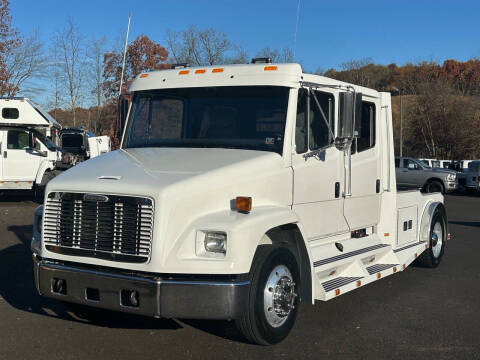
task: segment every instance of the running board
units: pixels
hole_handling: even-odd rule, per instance
[[[326,301],[365,285],[406,269],[428,246],[426,242],[417,242],[412,244],[408,244],[398,249],[392,249],[391,245],[387,244],[373,244],[369,243],[364,243],[364,247],[351,251],[328,257],[314,262],[315,276],[316,280],[315,291],[315,299]]]

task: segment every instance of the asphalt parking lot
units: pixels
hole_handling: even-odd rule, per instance
[[[29,245],[32,233],[33,211],[37,205],[26,196],[5,197],[0,196],[0,359],[136,359],[219,358],[274,358],[409,359],[472,359],[480,357],[480,196],[447,196],[446,201],[452,239],[447,245],[444,259],[438,269],[412,268],[325,303],[317,302],[316,306],[302,305],[294,330],[284,342],[272,347],[262,347],[243,343],[232,324],[213,321],[188,321],[144,318],[106,311],[72,312],[63,303],[40,298],[34,289]]]

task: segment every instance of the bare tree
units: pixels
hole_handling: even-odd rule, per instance
[[[227,37],[225,33],[212,28],[201,30],[193,25],[185,30],[176,32],[167,29],[166,36],[166,43],[173,62],[178,63],[186,63],[198,66],[224,63],[229,59],[236,58],[240,53],[238,49]]]
[[[49,104],[53,109],[53,117],[57,119],[57,110],[60,108],[63,101],[62,92],[61,86],[63,81],[62,74],[63,64],[61,63],[59,51],[59,46],[57,42],[53,40],[50,51],[51,57],[49,60],[48,75],[51,80],[53,92],[51,100]]]
[[[344,77],[343,81],[349,82],[358,85],[367,87],[371,87],[372,80],[368,71],[367,72],[367,67],[369,64],[373,64],[373,60],[370,58],[364,58],[359,60],[352,60],[342,63],[340,66],[344,72]]]
[[[92,40],[90,44],[88,53],[91,61],[92,83],[92,92],[95,98],[96,114],[93,127],[94,133],[96,133],[98,129],[98,124],[100,121],[102,114],[103,106],[105,103],[105,99],[103,89],[103,59],[105,51],[106,41],[105,35],[103,36]]]
[[[69,100],[70,110],[72,111],[73,123],[74,127],[76,124],[76,109],[78,106],[82,95],[84,75],[84,62],[85,56],[83,36],[80,34],[79,30],[71,19],[67,19],[67,24],[65,28],[57,33],[56,40],[63,66],[62,69],[65,75],[65,85]]]
[[[293,51],[289,48],[275,48],[271,49],[268,45],[258,52],[256,56],[259,57],[268,57],[275,63],[289,63],[294,61]]]
[[[5,65],[4,79],[6,84],[5,89],[5,95],[10,96],[15,96],[21,88],[24,83],[31,79],[40,77],[45,74],[46,59],[43,52],[43,45],[38,38],[38,34],[35,30],[29,37],[19,37],[19,41],[5,56]]]

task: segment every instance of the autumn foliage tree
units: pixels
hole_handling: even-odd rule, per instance
[[[148,38],[146,35],[139,35],[127,48],[125,67],[124,79],[128,79],[133,78],[142,72],[147,71],[164,69],[170,67],[168,61],[168,52],[164,47]],[[103,70],[103,88],[106,98],[111,100],[115,99],[118,94],[119,90],[122,69],[123,53],[116,51],[104,53]]]

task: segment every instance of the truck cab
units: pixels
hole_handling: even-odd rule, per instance
[[[61,130],[59,134],[60,143],[62,148],[62,159],[57,163],[57,167],[61,169],[67,169],[79,163],[108,152],[111,150],[111,142],[109,136],[95,136],[92,132],[88,131],[82,127],[68,127]]]
[[[198,67],[183,67],[140,74],[130,85],[131,100],[119,149],[72,168],[48,183],[43,208],[37,209],[32,244],[36,287],[42,296],[96,307],[157,317],[234,320],[242,334],[250,341],[261,344],[274,344],[285,338],[293,326],[300,302],[327,301],[403,270],[414,261],[435,268],[443,256],[447,234],[446,214],[442,194],[423,194],[418,191],[398,192],[396,186],[390,94],[303,72],[299,64],[274,64],[256,59],[253,64]]]
[[[27,189],[32,189],[36,187],[44,187],[49,180],[53,178],[56,162],[60,156],[60,150],[48,136],[59,129],[60,125],[37,105],[26,98],[1,98],[0,103],[1,116],[0,121],[0,190]]]

